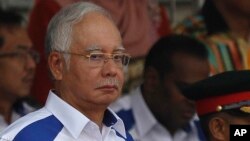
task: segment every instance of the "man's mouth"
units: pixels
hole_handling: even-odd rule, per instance
[[[102,85],[104,86],[100,86],[95,89],[109,90],[118,90],[118,86],[114,85]]]

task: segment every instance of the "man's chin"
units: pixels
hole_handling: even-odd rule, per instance
[[[103,96],[101,101],[100,99],[98,103],[106,105],[109,105],[116,100],[118,100],[116,99],[120,96],[118,94],[116,95],[106,95],[104,98]]]
[[[30,90],[28,89],[29,90],[25,89],[24,89],[20,91],[19,91],[17,95],[20,99],[21,98],[26,97],[30,95]]]

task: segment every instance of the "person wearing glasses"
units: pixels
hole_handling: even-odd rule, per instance
[[[204,45],[198,41],[190,37],[181,35],[171,35],[162,38],[157,42],[153,46],[146,57],[144,68],[144,80],[141,86],[137,88],[129,94],[123,97],[111,105],[111,107],[123,120],[125,124],[126,130],[128,130],[136,141],[203,141],[203,134],[199,132],[198,119],[195,115],[195,106],[193,101],[189,100],[183,96],[180,90],[190,84],[208,77],[209,73],[209,66],[207,58],[208,53]]]
[[[32,49],[32,44],[29,38],[25,27],[22,23],[24,19],[18,14],[10,11],[4,11],[0,8],[0,132],[5,128],[11,123],[28,113],[35,110],[36,108],[28,102],[23,99],[28,96],[29,96],[31,87],[33,83],[34,74],[35,72],[36,66],[39,60],[39,54]]]
[[[108,106],[119,97],[124,81],[123,71],[129,62],[130,56],[126,53],[122,43],[122,39],[120,33],[108,12],[102,8],[94,4],[86,2],[79,2],[64,8],[53,17],[49,24],[46,37],[46,53],[48,57],[48,62],[52,78],[55,86],[50,91],[45,106],[41,109],[22,118],[15,122],[0,134],[0,141],[12,140],[19,141],[88,141],[92,140],[101,141],[133,141],[132,137],[125,131],[123,122]]]

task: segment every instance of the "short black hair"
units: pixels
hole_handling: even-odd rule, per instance
[[[0,25],[21,25],[24,19],[20,14],[14,11],[6,10],[4,10],[0,9]]]
[[[4,27],[4,28],[12,26],[21,26],[23,21],[24,21],[24,19],[21,15],[16,12],[7,10],[0,9],[0,27]],[[0,49],[3,46],[4,42],[4,36],[3,38],[1,34],[0,37]]]
[[[160,39],[155,43],[148,53],[146,57],[144,66],[145,70],[149,67],[152,67],[156,69],[160,75],[163,75],[171,71],[171,70],[173,66],[171,61],[172,55],[179,52],[189,54],[201,59],[204,60],[208,58],[208,52],[205,45],[200,41],[190,36],[184,35],[171,34]]]

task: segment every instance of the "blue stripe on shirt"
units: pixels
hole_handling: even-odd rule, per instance
[[[130,110],[121,110],[117,112],[117,114],[123,121],[124,122],[126,131],[128,131],[134,126],[135,122],[134,117],[132,111],[132,109],[128,109]]]
[[[114,125],[117,121],[117,119],[115,117],[110,111],[106,110],[105,113],[103,123],[107,126],[109,127],[110,126]],[[114,130],[115,130],[117,136],[121,137],[122,138],[126,141],[133,141],[133,139],[131,135],[126,131],[126,136],[127,138],[124,137],[112,127],[110,127]]]
[[[104,114],[104,116],[103,123],[107,126],[109,127],[115,124],[117,121],[116,117],[108,110],[106,110]]]
[[[126,131],[126,136],[127,138],[124,137],[118,132],[113,128],[111,128],[115,130],[117,136],[121,137],[122,138],[126,141],[134,141],[131,135]]]
[[[201,121],[194,121],[194,123],[197,129],[198,133],[198,134],[200,141],[206,141],[206,138],[201,127],[200,122]]]
[[[13,141],[53,141],[59,133],[62,130],[63,126],[61,123],[55,116],[51,115],[51,116],[45,118],[37,121],[27,126],[18,133],[15,137]]]

